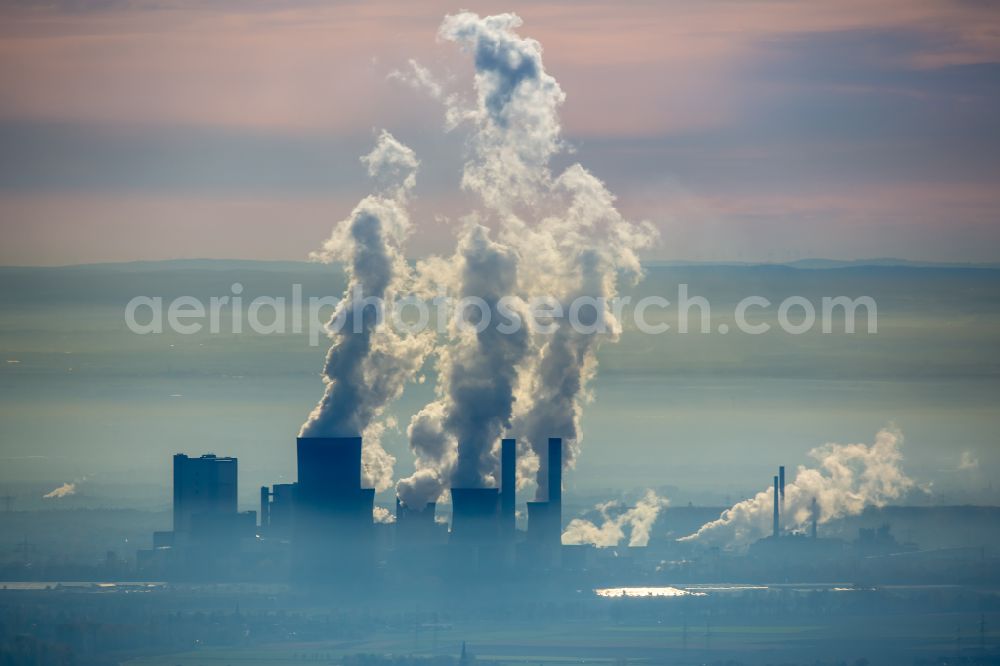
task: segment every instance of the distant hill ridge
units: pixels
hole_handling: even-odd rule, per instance
[[[157,260],[64,265],[58,266],[20,266],[14,265],[0,266],[0,269],[59,270],[64,269],[127,272],[150,272],[183,270],[202,271],[232,271],[315,272],[319,273],[339,271],[339,265],[305,261],[194,258],[188,259]],[[879,258],[847,260],[809,258],[785,262],[694,261],[676,260],[658,260],[644,261],[643,266],[650,268],[692,267],[778,267],[808,270],[822,270],[852,268],[915,268],[1000,269],[1000,262],[990,263],[930,262],[891,258]]]

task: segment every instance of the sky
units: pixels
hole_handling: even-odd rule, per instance
[[[1000,11],[990,2],[725,1],[536,3],[284,2],[57,1],[46,3],[3,1],[0,11],[0,265],[49,265],[182,258],[304,259],[370,187],[357,156],[367,153],[382,127],[415,149],[423,164],[415,193],[412,256],[448,251],[454,245],[455,218],[470,207],[460,188],[463,130],[446,131],[442,104],[394,75],[414,59],[451,89],[468,95],[471,65],[454,46],[434,39],[443,15],[465,8],[482,13],[514,11],[525,20],[520,32],[543,43],[545,64],[568,95],[561,113],[572,156],[609,184],[625,214],[659,226],[662,240],[645,258],[705,261],[786,261],[810,257],[849,259],[885,257],[954,262],[996,262],[1000,253]]]
[[[592,383],[594,401],[583,410],[583,445],[575,468],[565,475],[567,497],[591,496],[601,502],[629,490],[662,489],[676,506],[691,502],[715,505],[754,494],[768,485],[778,463],[793,469],[810,462],[808,451],[827,442],[870,444],[878,430],[895,424],[905,436],[903,469],[939,504],[1000,504],[1000,490],[994,482],[1000,469],[1000,307],[1000,270],[854,267],[835,270],[808,270],[777,267],[653,267],[629,296],[674,295],[679,282],[710,301],[715,320],[729,322],[736,299],[762,294],[776,304],[793,293],[818,303],[820,295],[869,293],[878,303],[878,334],[823,334],[789,335],[779,331],[773,308],[758,315],[773,326],[767,335],[640,334],[628,322],[620,343],[601,347],[599,372]],[[289,272],[258,265],[243,269],[220,261],[216,267],[193,271],[184,267],[0,269],[0,347],[0,494],[19,495],[19,508],[62,507],[68,503],[42,499],[42,494],[81,478],[79,499],[99,505],[103,486],[135,483],[169,487],[172,453],[235,455],[240,460],[240,487],[246,509],[255,508],[259,486],[295,479],[294,438],[325,389],[319,374],[328,345],[309,346],[308,334],[258,335],[245,326],[242,334],[134,335],[123,324],[123,304],[135,294],[192,295],[203,301],[228,292],[238,274],[247,301],[261,295],[289,297],[290,283],[302,283],[305,297],[339,293],[344,283],[333,267],[295,264]],[[434,399],[435,376],[428,366],[428,382],[410,384],[387,412],[398,421],[381,439],[396,460],[397,479],[412,473],[414,461],[405,430],[412,416]],[[19,482],[40,484],[34,489],[17,489]],[[391,508],[391,491],[378,500]]]

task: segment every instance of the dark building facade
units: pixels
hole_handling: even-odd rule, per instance
[[[451,488],[452,508],[451,542],[495,542],[499,536],[500,517],[499,494],[497,488]]]
[[[297,482],[260,487],[258,526],[256,512],[237,513],[237,459],[206,455],[194,458],[178,453],[174,459],[174,531],[155,534],[154,548],[143,555],[146,561],[169,577],[184,579],[224,578],[251,571],[262,579],[289,579],[303,583],[333,583],[340,587],[363,583],[379,568],[429,582],[443,576],[450,580],[472,580],[484,573],[509,575],[527,569],[546,571],[560,563],[563,441],[551,437],[545,458],[548,495],[543,501],[528,502],[528,533],[516,529],[516,439],[501,440],[495,488],[451,488],[451,524],[436,516],[436,503],[411,508],[397,498],[394,524],[373,519],[375,489],[363,487],[362,437],[303,437],[296,439]]]
[[[236,458],[207,454],[197,457],[177,453],[173,458],[173,531],[154,532],[153,549],[137,552],[139,568],[152,575],[178,579],[199,580],[224,578],[238,559],[242,545],[255,536],[256,512],[238,513],[238,462]]]
[[[175,533],[190,533],[197,522],[208,520],[213,516],[237,514],[237,495],[238,463],[236,458],[228,457],[218,457],[212,454],[206,454],[196,458],[192,458],[184,454],[175,454],[173,461],[173,528]]]
[[[528,513],[528,537],[530,541],[552,545],[559,545],[561,536],[562,508],[562,438],[550,438],[548,442],[547,480],[548,490],[548,497],[544,500],[538,500],[527,503]]]
[[[297,459],[298,481],[295,487],[293,517],[294,573],[313,580],[339,578],[353,570],[371,565],[374,545],[373,515],[374,488],[361,488],[362,437],[303,438],[297,438]]]

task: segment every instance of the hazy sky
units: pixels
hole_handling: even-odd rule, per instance
[[[826,442],[870,442],[879,429],[895,423],[905,434],[904,469],[942,504],[968,502],[1000,504],[1000,496],[991,484],[1000,470],[1000,306],[1000,271],[926,268],[810,270],[778,268],[651,268],[630,296],[671,295],[679,282],[709,299],[716,321],[729,321],[736,300],[750,294],[763,295],[775,303],[794,293],[817,303],[820,295],[867,293],[878,302],[878,334],[790,335],[780,332],[771,309],[772,331],[765,335],[642,335],[628,324],[619,344],[602,346],[594,397],[584,410],[582,453],[566,480],[569,497],[591,492],[607,499],[624,490],[675,485],[685,492],[669,492],[671,502],[718,503],[766,488],[778,463],[793,469],[810,461],[807,451]],[[238,275],[247,301],[261,295],[288,296],[292,283],[303,284],[305,297],[339,293],[344,283],[333,269],[308,265],[281,270],[222,262],[199,269],[0,269],[0,381],[0,494],[19,494],[18,507],[28,508],[27,492],[10,487],[21,482],[45,482],[35,495],[36,506],[64,506],[40,497],[60,484],[83,478],[80,494],[98,502],[101,483],[169,483],[172,453],[234,455],[240,459],[240,485],[248,509],[254,507],[258,486],[295,479],[294,436],[324,390],[319,374],[327,344],[309,347],[308,334],[256,335],[246,327],[243,334],[135,335],[124,326],[124,303],[135,294],[208,297],[226,293]],[[433,399],[434,376],[429,367],[429,382],[410,385],[388,412],[400,425],[385,432],[381,442],[396,458],[396,479],[411,474],[414,460],[405,431],[411,417]],[[392,506],[391,492],[379,499]]]
[[[679,2],[453,3],[197,2],[2,2],[0,13],[0,264],[54,264],[190,257],[301,259],[316,246],[368,188],[359,160],[383,126],[414,147],[422,160],[412,255],[450,248],[453,228],[440,216],[460,214],[466,207],[458,188],[463,133],[445,134],[442,106],[388,75],[414,57],[456,90],[469,92],[470,59],[434,37],[442,16],[463,7],[482,13],[517,11],[526,21],[520,32],[543,42],[546,66],[567,93],[563,127],[581,162],[610,184],[627,214],[655,221],[664,236],[651,258],[785,260],[807,257],[859,258],[884,256],[951,261],[1000,261],[1000,10],[990,2],[850,1],[796,3],[688,0]]]

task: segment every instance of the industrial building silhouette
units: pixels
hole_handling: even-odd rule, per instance
[[[167,578],[208,578],[258,562],[266,562],[270,573],[305,582],[369,577],[379,565],[394,561],[415,571],[444,568],[453,576],[474,575],[485,570],[550,570],[561,565],[563,439],[550,437],[547,448],[547,499],[527,502],[527,532],[516,528],[516,439],[503,439],[500,444],[499,487],[450,488],[451,520],[438,516],[436,502],[413,508],[397,497],[394,522],[378,524],[373,517],[375,490],[362,485],[362,437],[299,437],[296,442],[297,482],[261,487],[259,513],[237,511],[237,459],[207,454],[194,459],[180,453],[174,457],[174,531],[154,533],[154,549],[141,554],[140,565]]]

